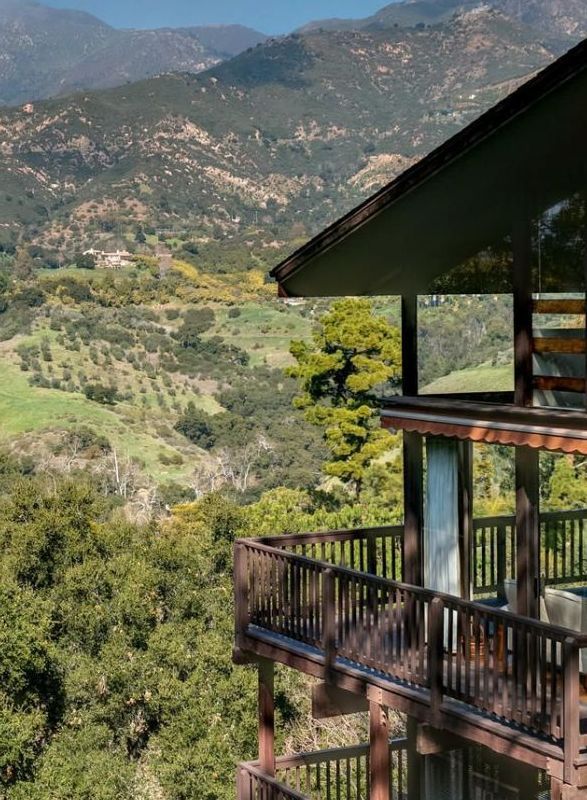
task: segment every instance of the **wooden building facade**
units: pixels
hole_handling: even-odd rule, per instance
[[[404,525],[396,528],[288,536],[238,541],[235,548],[236,659],[259,664],[259,762],[239,769],[239,800],[301,799],[309,796],[279,780],[279,761],[274,753],[273,664],[281,663],[320,679],[312,698],[316,716],[369,711],[368,782],[360,796],[378,800],[392,799],[395,749],[389,745],[388,708],[407,713],[420,753],[433,752],[452,742],[475,743],[548,775],[553,799],[587,796],[587,511],[540,512],[540,451],[587,455],[587,326],[585,322],[587,282],[587,41],[570,52],[277,267],[274,272],[282,297],[401,295],[403,396],[388,398],[381,413],[382,425],[404,433]],[[418,296],[498,293],[513,296],[514,392],[421,396],[418,370]],[[475,442],[511,446],[515,465],[515,516],[489,519],[475,519],[471,452]],[[328,777],[330,797],[342,797],[342,757]],[[420,797],[407,791],[397,797]]]

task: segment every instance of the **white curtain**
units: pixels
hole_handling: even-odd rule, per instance
[[[458,469],[459,464],[458,441],[442,438],[428,438],[426,443],[427,469],[424,540],[424,569],[425,587],[456,596],[461,596],[461,587],[459,544]]]

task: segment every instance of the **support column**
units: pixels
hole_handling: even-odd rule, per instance
[[[513,244],[513,303],[514,325],[514,355],[515,401],[516,406],[529,407],[533,405],[533,304],[532,245],[532,233],[529,219],[518,220],[514,228],[512,240]]]
[[[584,294],[586,315],[585,320],[585,334],[586,346],[584,366],[585,387],[584,396],[584,404],[587,409],[587,191],[584,191],[582,196],[583,202],[583,211],[584,215],[583,228],[583,265],[584,287]]]
[[[259,740],[259,755],[260,769],[271,778],[275,776],[275,752],[274,741],[275,737],[274,714],[274,663],[263,659],[259,664],[258,673],[258,718]]]
[[[423,437],[416,433],[404,431],[403,436],[404,505],[404,527],[403,550],[404,571],[403,578],[406,583],[422,587],[424,578],[423,559]]]
[[[404,567],[404,581],[414,585],[423,585],[423,565],[422,542],[423,520],[423,441],[421,435],[404,431],[403,436],[404,488],[404,541],[403,545]],[[404,396],[418,396],[418,354],[417,295],[401,297],[402,336],[402,391]]]
[[[539,614],[539,577],[540,573],[539,554],[539,451],[526,447],[517,447],[515,456],[516,488],[517,600],[517,612],[522,615],[537,618]],[[530,408],[533,404],[533,314],[532,237],[530,216],[526,215],[518,220],[514,227],[513,235],[514,345],[515,381],[515,405]]]
[[[370,800],[390,800],[391,794],[391,767],[389,737],[389,726],[387,709],[378,703],[371,701],[370,706]]]
[[[408,745],[407,749],[408,793],[408,797],[416,800],[420,800],[422,793],[422,788],[424,781],[424,774],[425,762],[424,757],[419,754],[417,748],[417,738],[418,722],[414,719],[408,716],[407,723],[407,735]]]
[[[516,558],[517,574],[517,614],[534,618],[539,618],[539,585],[540,565],[539,544],[540,538],[539,515],[539,451],[528,447],[517,447],[515,457],[516,487],[516,538],[517,554]]]

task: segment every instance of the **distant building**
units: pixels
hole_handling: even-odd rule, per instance
[[[126,251],[117,250],[114,252],[107,252],[91,248],[83,252],[83,255],[90,255],[96,258],[96,267],[106,269],[120,269],[131,264],[133,258],[132,254]]]

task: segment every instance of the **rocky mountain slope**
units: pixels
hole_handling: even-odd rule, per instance
[[[109,91],[87,93],[0,114],[0,241],[32,240],[54,252],[65,253],[112,235],[132,237],[138,226],[151,226],[171,238],[195,241],[210,268],[230,269],[233,261],[261,266],[275,262],[279,251],[313,233],[460,128],[556,56],[530,28],[491,9],[475,9],[425,29],[388,28],[330,32],[318,31],[271,41],[199,75],[171,74]]]
[[[527,25],[532,26],[545,37],[554,40],[570,36],[577,39],[587,36],[587,4],[582,0],[406,0],[388,5],[372,16],[363,19],[353,20],[335,19],[315,21],[304,27],[302,31],[315,30],[319,28],[327,30],[362,30],[393,26],[410,27],[434,24],[448,20],[456,13],[480,7],[493,8]]]
[[[0,0],[0,104],[19,104],[31,100],[69,93],[81,89],[87,90],[111,87],[146,78],[165,72],[178,70],[200,72],[266,39],[265,35],[241,26],[220,26],[216,28],[164,29],[150,30],[116,30],[95,17],[83,12],[50,8],[31,0]]]

